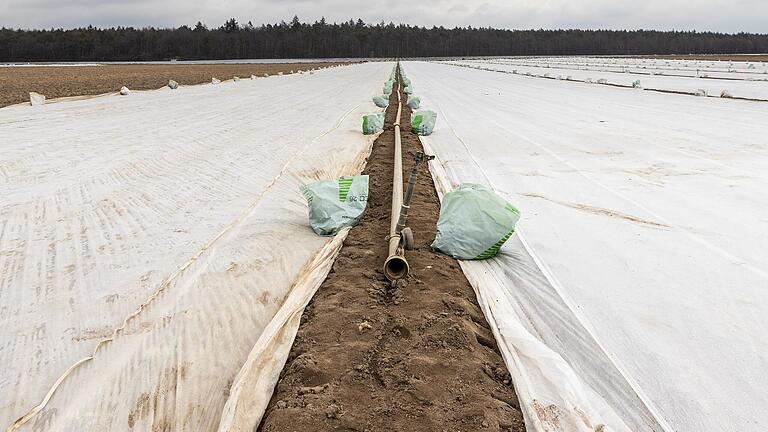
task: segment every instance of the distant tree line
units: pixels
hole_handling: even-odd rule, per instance
[[[408,57],[541,55],[586,55],[707,54],[768,53],[768,34],[734,34],[688,31],[546,30],[502,30],[490,28],[429,28],[391,23],[367,24],[360,20],[329,24],[324,19],[311,23],[303,23],[295,16],[292,22],[255,26],[250,23],[241,26],[234,18],[217,28],[209,28],[199,22],[194,27],[184,26],[176,28],[144,28],[122,27],[103,29],[91,27],[74,29],[28,30],[0,29],[0,62],[29,61],[77,61],[182,60],[257,58]]]

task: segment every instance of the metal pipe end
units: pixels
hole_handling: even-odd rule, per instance
[[[384,273],[389,281],[394,281],[399,280],[404,278],[408,275],[409,271],[409,266],[406,260],[403,256],[399,255],[391,255],[386,259],[384,266]]]

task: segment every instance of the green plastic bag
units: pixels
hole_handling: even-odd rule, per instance
[[[368,135],[374,134],[382,131],[384,124],[384,113],[376,113],[374,114],[368,114],[363,116],[362,126],[362,130],[363,134]]]
[[[407,99],[407,103],[408,107],[414,110],[418,109],[420,106],[420,98],[416,96],[410,95],[409,95]]]
[[[434,129],[436,121],[436,112],[426,110],[424,111],[417,111],[412,114],[411,125],[412,132],[421,135],[430,135]]]
[[[374,104],[378,107],[382,108],[386,108],[389,104],[389,100],[388,96],[384,95],[378,95],[380,96],[375,96],[373,99]]]
[[[433,249],[458,259],[486,259],[495,256],[503,245],[512,235],[520,215],[520,211],[485,186],[465,182],[453,191],[445,194],[439,216],[436,238],[432,244]]]
[[[357,225],[367,205],[369,178],[366,174],[361,176],[343,177],[337,180],[330,180],[304,185],[300,189],[307,200],[309,211],[309,223],[314,232],[322,236],[332,236],[345,227]]]

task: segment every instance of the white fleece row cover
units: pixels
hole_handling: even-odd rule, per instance
[[[409,62],[404,66],[419,92],[424,108],[438,112],[437,128],[423,142],[438,158],[431,168],[441,192],[466,181],[489,185],[522,211],[518,230],[496,259],[466,262],[462,265],[495,332],[517,388],[529,431],[762,432],[768,430],[768,218],[768,104],[624,90],[605,86],[532,79],[435,63]]]
[[[303,307],[327,274],[346,231],[331,239],[316,236],[308,226],[306,201],[299,190],[300,184],[359,173],[374,139],[360,134],[361,114],[378,110],[370,101],[387,78],[393,63],[367,63],[299,74],[110,96],[39,106],[16,106],[0,109],[0,430],[37,431],[206,431],[253,430],[258,423],[293,341]]]
[[[472,60],[534,65],[539,66],[561,67],[571,69],[594,70],[611,70],[619,72],[646,74],[651,73],[669,75],[681,75],[694,77],[703,75],[739,79],[768,79],[768,62],[762,61],[759,55],[753,56],[743,55],[740,61],[676,59],[647,59],[628,57],[503,57],[472,59]]]
[[[523,61],[512,59],[495,59],[480,61],[454,61],[448,62],[474,67],[481,67],[509,73],[525,74],[529,73],[535,77],[542,77],[568,79],[579,81],[589,81],[596,83],[601,80],[608,84],[630,87],[638,80],[643,89],[672,92],[695,93],[700,90],[706,91],[707,95],[720,98],[724,91],[733,97],[762,100],[768,100],[768,74],[741,72],[724,73],[702,72],[707,78],[696,76],[696,72],[665,70],[650,71],[642,69],[627,69],[592,66],[570,66],[566,64],[551,63],[544,59]]]

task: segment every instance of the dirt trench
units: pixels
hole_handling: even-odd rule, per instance
[[[421,166],[408,222],[414,233],[416,248],[406,253],[412,274],[393,290],[380,270],[386,257],[391,198],[394,137],[393,125],[397,109],[397,93],[393,92],[387,109],[385,130],[376,140],[364,173],[370,176],[369,205],[360,224],[352,229],[328,277],[304,312],[296,340],[259,429],[264,432],[311,431],[524,431],[524,424],[517,397],[491,331],[479,307],[474,293],[455,259],[432,252],[430,245],[434,238],[439,209],[439,201],[426,164]],[[410,131],[410,110],[404,105],[401,119],[405,183],[413,163],[408,153],[423,150],[418,137]]]

